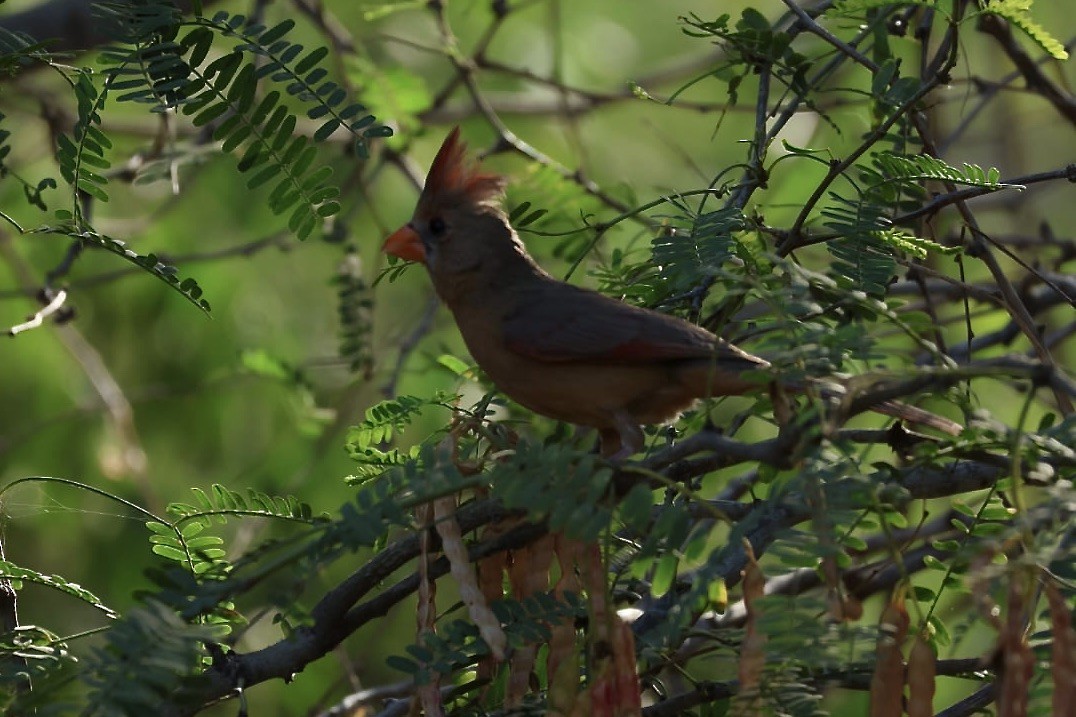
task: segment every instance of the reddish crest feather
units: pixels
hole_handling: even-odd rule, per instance
[[[499,175],[480,173],[476,164],[468,161],[466,144],[459,139],[460,133],[459,127],[455,127],[444,141],[433,162],[426,181],[426,191],[436,193],[460,193],[467,199],[477,204],[496,204],[504,190],[505,179]]]

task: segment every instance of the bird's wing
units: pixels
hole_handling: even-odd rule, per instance
[[[520,303],[504,317],[503,334],[508,350],[532,359],[547,362],[604,362],[625,364],[688,359],[715,359],[741,370],[766,367],[766,362],[740,350],[699,327],[671,316],[629,305],[589,290],[554,282],[543,282],[540,286],[522,293]]]

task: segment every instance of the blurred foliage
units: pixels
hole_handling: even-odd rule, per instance
[[[5,3],[0,29],[0,325],[12,328],[0,358],[0,506],[3,510],[0,580],[19,596],[17,625],[5,592],[0,654],[0,703],[10,714],[186,714],[219,697],[240,697],[250,714],[324,713],[362,695],[367,708],[433,683],[454,714],[486,714],[504,707],[510,671],[483,672],[490,652],[443,577],[436,633],[415,634],[413,616],[424,532],[412,511],[432,500],[463,493],[457,517],[476,560],[526,546],[547,531],[602,547],[613,603],[639,614],[632,626],[645,700],[655,714],[726,714],[749,635],[766,643],[752,704],[781,715],[865,715],[881,612],[907,592],[910,639],[923,635],[941,659],[935,709],[962,699],[997,677],[998,665],[957,660],[1027,650],[1036,664],[1018,697],[1047,715],[1071,636],[1076,577],[1073,528],[1076,422],[1070,407],[1074,246],[1073,17],[1060,3],[1002,0],[783,2],[669,3],[543,0],[475,2],[195,2],[186,14],[166,0],[102,1],[94,14],[110,40],[70,55],[3,23],[30,1]],[[844,392],[795,398],[767,394],[707,403],[666,428],[649,428],[648,454],[630,468],[607,465],[591,451],[591,439],[506,402],[471,364],[445,311],[435,309],[423,271],[383,260],[381,238],[409,216],[427,162],[449,127],[459,122],[488,167],[511,177],[506,208],[532,252],[549,271],[631,302],[690,318],[769,358],[790,384],[842,374]],[[551,640],[557,623],[592,633],[586,599],[546,577],[541,589],[491,602],[514,650]],[[958,437],[929,438],[864,417],[845,425],[862,395],[888,391],[967,425]],[[537,666],[537,689],[517,711],[543,713],[564,686]],[[757,568],[769,579],[766,594],[749,600],[740,578]],[[235,714],[227,702],[203,713]]]

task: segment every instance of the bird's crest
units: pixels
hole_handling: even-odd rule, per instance
[[[432,164],[426,180],[426,187],[424,191],[438,194],[447,193],[460,193],[468,200],[477,204],[492,206],[499,206],[506,182],[505,178],[499,175],[479,172],[477,163],[472,162],[467,155],[466,145],[460,138],[459,127],[455,127],[443,142]]]

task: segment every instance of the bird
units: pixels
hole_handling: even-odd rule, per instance
[[[470,158],[457,126],[447,135],[433,161],[411,219],[383,241],[384,253],[425,266],[437,294],[451,313],[473,359],[501,393],[534,412],[561,421],[598,429],[602,456],[620,463],[643,449],[643,425],[666,423],[701,399],[749,393],[772,384],[771,364],[701,327],[680,318],[635,305],[557,279],[540,267],[527,251],[502,207],[507,178],[486,172]]]

